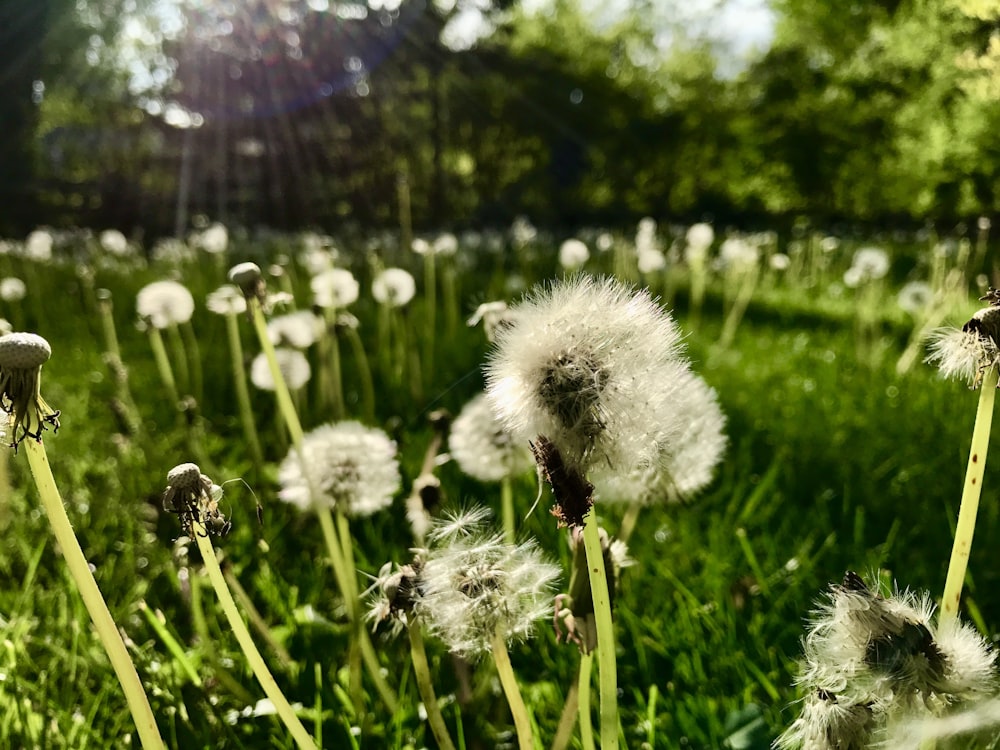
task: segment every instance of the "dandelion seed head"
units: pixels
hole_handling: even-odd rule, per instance
[[[136,307],[139,317],[157,329],[163,329],[170,326],[189,322],[196,307],[191,293],[184,285],[172,280],[163,280],[148,284],[139,290],[136,300]]]
[[[1000,363],[1000,347],[997,342],[1000,338],[1000,307],[992,305],[976,312],[961,330],[950,328],[938,329],[930,334],[926,362],[936,365],[944,378],[966,380],[973,388],[978,386],[986,370]]]
[[[587,245],[579,239],[571,238],[566,240],[560,245],[559,252],[559,262],[562,267],[567,270],[574,270],[583,266],[589,258],[590,254]]]
[[[116,229],[108,229],[101,232],[98,237],[99,244],[104,251],[112,255],[119,257],[128,257],[131,253],[131,249],[127,239],[123,233]]]
[[[693,224],[689,227],[686,233],[686,243],[689,248],[700,248],[703,252],[714,243],[715,235],[713,227],[707,223],[701,222]]]
[[[301,310],[273,317],[267,324],[267,332],[272,343],[277,346],[305,349],[313,345],[324,332],[324,328],[322,320],[310,310]]]
[[[674,321],[653,302],[647,291],[634,291],[612,279],[597,280],[581,275],[536,292],[515,308],[516,323],[497,332],[495,347],[486,369],[487,395],[499,419],[517,440],[529,441],[544,435],[568,464],[584,470],[603,462],[609,470],[626,470],[659,459],[657,441],[681,430],[673,415],[678,405],[680,379],[688,368],[680,353],[680,333]]]
[[[526,473],[534,464],[526,443],[515,440],[496,417],[485,395],[479,394],[466,404],[452,423],[448,441],[450,453],[465,474],[483,482],[497,482],[504,478]]]
[[[401,486],[395,443],[381,430],[364,426],[357,422],[349,421],[320,426],[305,435],[303,446],[306,470],[304,472],[298,455],[293,448],[279,467],[280,499],[304,510],[337,507],[350,517],[365,517],[388,507]]]
[[[352,273],[346,269],[334,268],[315,275],[309,283],[314,296],[314,303],[318,306],[324,308],[341,308],[351,305],[359,298],[359,284]]]
[[[228,231],[224,225],[218,222],[214,222],[201,232],[196,238],[195,244],[205,252],[214,255],[226,252],[229,242]]]
[[[425,554],[421,576],[421,596],[415,608],[431,634],[442,640],[452,652],[472,656],[490,651],[493,634],[498,632],[509,642],[526,639],[531,635],[537,621],[550,617],[553,586],[559,575],[559,568],[546,562],[536,544],[529,542],[518,545],[505,544],[500,535],[482,529],[464,533],[454,533],[443,537],[432,535],[432,546]]]
[[[7,302],[17,302],[21,300],[26,296],[27,290],[24,281],[16,277],[7,277],[0,280],[0,300]]]
[[[397,268],[388,268],[379,273],[373,281],[372,286],[372,294],[377,302],[393,307],[399,307],[404,306],[412,300],[416,292],[415,280],[411,274],[403,269]]]
[[[932,287],[925,281],[909,281],[901,288],[897,296],[897,303],[901,309],[912,315],[920,314],[931,305],[934,295]]]
[[[869,704],[844,702],[835,695],[823,690],[814,690],[804,699],[801,714],[793,723],[775,742],[775,747],[781,750],[864,750],[870,746],[870,741],[876,726],[875,710]]]
[[[732,236],[723,241],[719,249],[719,260],[723,268],[739,271],[753,267],[759,262],[760,252],[757,246],[740,236]]]
[[[467,321],[467,325],[471,327],[482,323],[488,341],[494,342],[497,328],[512,324],[515,318],[515,313],[509,309],[507,303],[503,300],[484,303],[478,306],[475,312]]]
[[[884,278],[888,274],[891,264],[888,253],[883,249],[876,247],[864,247],[857,250],[853,256],[851,269],[855,269],[851,277],[856,281],[855,285]],[[847,283],[847,278],[845,274],[845,283]]]
[[[54,240],[53,236],[49,231],[42,229],[36,229],[29,234],[26,240],[24,248],[24,255],[27,259],[38,262],[46,262],[50,261],[52,257]]]
[[[769,266],[773,271],[781,273],[781,272],[787,271],[791,264],[791,259],[787,254],[781,253],[773,253],[768,260]]]
[[[307,359],[303,353],[296,349],[276,348],[274,353],[277,361],[279,370],[288,388],[293,391],[303,387],[309,380],[311,376],[311,368]],[[251,361],[250,374],[251,381],[259,390],[274,391],[275,385],[270,366],[264,353],[260,353]]]
[[[234,284],[224,284],[206,296],[206,308],[213,313],[220,315],[239,315],[245,313],[247,309],[246,299],[242,293]]]

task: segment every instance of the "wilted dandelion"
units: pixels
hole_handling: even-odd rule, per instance
[[[280,371],[289,389],[294,391],[303,387],[309,380],[311,376],[311,368],[307,359],[303,353],[296,349],[281,348],[273,350]],[[276,384],[267,358],[264,353],[260,353],[252,360],[250,368],[250,378],[255,387],[262,390],[276,391]]]
[[[310,281],[310,286],[313,293],[315,305],[322,308],[343,308],[353,304],[359,297],[359,284],[352,273],[346,269],[334,268],[322,272],[312,277]]]
[[[383,431],[351,421],[321,426],[305,434],[302,448],[309,475],[304,474],[298,453],[293,449],[279,467],[280,499],[304,509],[336,508],[349,517],[364,517],[388,507],[402,486],[394,443]]]
[[[28,437],[41,442],[42,431],[48,427],[58,430],[60,412],[51,408],[42,397],[40,391],[40,378],[42,365],[51,357],[51,348],[45,339],[33,333],[8,333],[0,337],[0,409],[8,415],[7,428],[3,433],[13,441],[9,444],[15,448]]]
[[[933,619],[934,608],[928,595],[917,595],[907,591],[885,595],[868,587],[860,577],[849,571],[841,585],[834,585],[816,610],[803,644],[805,660],[799,680],[808,692],[802,715],[777,742],[781,748],[864,748],[884,736],[886,727],[995,690],[997,678],[994,669],[995,655],[975,629],[952,618]]]
[[[388,268],[379,273],[372,282],[372,294],[376,301],[391,307],[401,307],[409,303],[414,297],[416,290],[414,278],[409,272],[399,268]]]
[[[194,299],[190,291],[181,283],[169,280],[164,280],[151,283],[140,289],[136,298],[136,307],[139,317],[157,329],[165,329],[170,326],[188,322],[192,317],[195,307]]]
[[[0,300],[7,302],[17,302],[22,300],[26,296],[27,290],[25,282],[19,278],[15,277],[6,277],[0,280]]]
[[[961,329],[948,328],[935,331],[929,342],[929,353],[925,361],[936,365],[941,375],[946,378],[965,380],[972,387],[979,387],[985,373],[1000,364],[1000,307],[991,305],[977,311]]]

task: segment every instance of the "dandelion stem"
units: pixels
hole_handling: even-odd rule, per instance
[[[990,435],[994,404],[998,381],[998,366],[991,366],[984,375],[976,414],[970,451],[953,546],[942,599],[941,622],[949,621],[957,617],[961,595],[971,549]]]
[[[330,348],[329,357],[330,372],[332,380],[333,416],[335,420],[343,419],[345,414],[345,405],[343,393],[343,382],[339,338],[335,327],[329,337]]]
[[[572,738],[576,725],[580,721],[579,714],[579,666],[576,675],[570,686],[565,699],[563,709],[553,739],[550,750],[566,750]]]
[[[374,419],[374,389],[369,361],[360,336],[354,328],[347,326],[345,328],[358,372],[358,376],[361,393],[362,415],[365,421],[371,423]]]
[[[193,534],[203,558],[206,570],[230,626],[253,672],[268,698],[273,704],[278,715],[289,731],[299,747],[315,750],[316,746],[311,736],[306,730],[278,686],[256,646],[227,586],[206,528],[198,520],[193,525]]]
[[[519,750],[534,750],[533,736],[530,718],[519,689],[513,669],[502,630],[498,627],[492,638],[492,652],[500,680],[511,711],[518,739]]]
[[[22,442],[26,447],[29,466],[58,544],[72,576],[122,687],[142,745],[147,750],[165,747],[145,692],[122,638],[108,609],[73,530],[51,471],[44,446],[40,440],[29,439]]]
[[[254,465],[258,467],[263,465],[263,454],[255,424],[251,407],[245,371],[243,350],[240,338],[237,318],[235,313],[227,313],[225,316],[235,387],[242,426],[254,461]]]
[[[610,598],[603,554],[595,512],[591,510],[585,518],[583,534],[596,623],[600,695],[600,729],[602,750],[615,750],[619,747],[618,734],[617,680],[615,643]]]
[[[638,502],[633,502],[628,504],[622,518],[617,536],[619,540],[626,542],[629,540],[636,526],[639,514],[642,508],[642,504]]]
[[[505,475],[501,480],[501,500],[502,516],[505,540],[509,544],[515,544],[515,523],[512,481],[510,477]]]
[[[426,379],[430,380],[433,376],[434,353],[436,334],[436,254],[431,247],[424,256],[424,295],[426,319],[425,350],[423,366]]]
[[[578,678],[579,700],[578,710],[581,740],[581,746],[583,750],[594,750],[594,741],[591,720],[591,677],[593,658],[592,654],[581,654],[581,660]]]
[[[419,693],[425,708],[430,726],[435,739],[441,750],[455,750],[437,700],[432,681],[419,621],[415,620],[407,625],[411,650],[411,657]]]
[[[254,326],[262,349],[269,366],[275,388],[275,393],[280,411],[282,415],[296,451],[302,456],[301,450],[304,438],[304,434],[296,410],[286,383],[279,366],[273,345],[270,340],[264,315],[259,303],[256,299],[248,300],[251,309]]]
[[[291,656],[282,644],[277,641],[271,632],[269,626],[255,606],[233,571],[231,565],[227,565],[223,571],[226,582],[230,590],[238,600],[251,624],[275,655],[285,670],[293,670],[296,666]]]
[[[180,401],[176,383],[171,365],[164,346],[162,338],[158,329],[149,325],[148,332],[149,340],[160,376],[166,389],[174,404]]]

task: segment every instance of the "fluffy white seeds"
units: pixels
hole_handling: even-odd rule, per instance
[[[412,275],[403,269],[397,268],[388,268],[383,271],[373,280],[372,289],[373,296],[377,302],[393,307],[400,307],[409,303],[415,295],[416,289],[415,281]]]
[[[344,308],[357,300],[359,295],[359,284],[351,272],[345,269],[333,268],[316,275],[311,279],[310,284],[314,297],[314,303],[318,306],[324,308]]]
[[[323,321],[310,310],[300,310],[271,318],[267,325],[268,334],[272,343],[277,346],[286,346],[301,349],[305,349],[314,344],[324,331]]]
[[[337,507],[350,517],[368,516],[389,506],[401,486],[395,443],[381,430],[350,421],[320,426],[305,435],[303,446],[306,472],[297,453],[292,449],[279,468],[280,498],[305,510]]]
[[[997,341],[1000,336],[1000,308],[992,305],[976,312],[972,319],[965,324],[961,330],[952,328],[939,329],[932,334],[929,341],[929,354],[924,361],[936,365],[942,377],[964,380],[974,387],[978,386],[985,371],[990,367],[1000,364],[1000,348]]]
[[[25,282],[19,278],[15,277],[7,277],[0,280],[0,300],[7,302],[17,302],[21,300],[26,296],[27,290]]]
[[[578,239],[572,238],[564,241],[559,248],[559,262],[562,267],[567,270],[575,270],[583,266],[589,258],[590,253],[585,243]]]
[[[309,380],[311,376],[311,368],[304,354],[297,349],[275,348],[275,355],[279,369],[289,389],[294,391],[304,386]],[[275,383],[266,356],[261,352],[252,361],[250,369],[250,380],[259,390],[275,391]]]
[[[512,438],[495,416],[485,394],[479,394],[466,404],[452,423],[448,442],[451,455],[464,473],[480,481],[493,482],[529,471],[533,465],[533,460],[525,444]]]
[[[685,427],[677,419],[685,394],[688,370],[680,350],[680,333],[674,321],[643,291],[635,291],[615,280],[579,276],[534,293],[515,308],[515,324],[497,330],[496,345],[486,369],[487,395],[499,419],[516,438],[526,442],[544,436],[558,449],[564,461],[585,473],[599,464],[612,471],[627,471],[659,461],[663,443],[673,440]]]
[[[206,298],[206,308],[213,313],[221,315],[239,315],[245,313],[247,308],[246,299],[241,291],[234,285],[226,284],[208,294]]]
[[[415,608],[431,634],[441,639],[453,652],[471,656],[490,651],[493,634],[497,632],[509,642],[525,639],[530,636],[537,621],[551,616],[553,586],[559,574],[559,568],[544,561],[541,552],[533,542],[518,545],[504,544],[501,536],[491,533],[484,525],[482,511],[474,511],[470,517],[460,514],[449,518],[431,535],[432,547],[427,553],[421,573],[421,596]]]
[[[151,283],[139,290],[136,300],[136,307],[139,317],[157,329],[163,329],[173,325],[188,322],[192,317],[195,306],[193,296],[185,286],[175,281],[165,280]]]

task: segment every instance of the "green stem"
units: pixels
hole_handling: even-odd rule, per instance
[[[619,747],[618,732],[617,681],[615,641],[609,592],[603,554],[595,511],[591,510],[585,519],[583,532],[597,633],[600,697],[600,729],[602,750],[615,750]]]
[[[504,476],[501,480],[501,500],[502,516],[505,540],[509,544],[515,544],[515,533],[516,535],[514,509],[512,479],[508,476]]]
[[[330,349],[329,356],[330,372],[332,380],[332,395],[333,399],[332,414],[334,420],[340,420],[344,418],[345,412],[345,403],[343,395],[343,384],[341,359],[338,335],[335,328],[329,335]]]
[[[162,381],[175,407],[180,400],[170,361],[167,355],[159,329],[149,325],[148,334],[155,361]]]
[[[230,626],[253,672],[268,698],[272,702],[279,717],[288,729],[299,748],[317,749],[315,743],[298,718],[274,679],[255,644],[240,614],[219,566],[212,543],[206,529],[199,521],[193,523],[193,533],[202,556],[206,570]]]
[[[438,745],[443,750],[456,750],[443,718],[434,690],[419,621],[414,621],[409,623],[407,628],[409,636],[411,651],[411,657],[419,693],[426,711],[431,730]]]
[[[302,456],[302,445],[304,438],[304,434],[288,388],[277,361],[274,347],[269,338],[266,321],[259,303],[256,299],[251,299],[248,303],[251,308],[253,321],[259,342],[267,360],[274,384],[279,410],[284,420],[296,451]]]
[[[29,439],[23,442],[27,452],[30,469],[57,542],[123,690],[143,747],[147,750],[164,747],[149,702],[135,668],[74,533],[52,474],[43,443],[39,440]]]
[[[581,747],[585,750],[594,750],[594,740],[591,719],[591,675],[593,658],[592,654],[581,654],[581,660],[578,683],[579,689],[579,716],[581,740]]]
[[[203,376],[201,362],[200,348],[192,325],[190,321],[181,324],[180,329],[181,338],[190,363],[191,381],[190,392],[199,403],[203,400]]]
[[[626,543],[631,536],[636,526],[639,514],[642,508],[642,504],[638,502],[630,502],[627,506],[618,531],[617,538]]]
[[[994,404],[998,381],[998,366],[991,366],[984,375],[975,420],[969,458],[953,546],[945,584],[940,617],[941,621],[953,620],[957,616],[973,538],[990,435]]]
[[[224,577],[230,590],[234,594],[234,598],[238,600],[251,624],[268,646],[272,650],[284,669],[293,670],[296,666],[291,656],[285,647],[275,639],[267,623],[254,604],[234,573],[231,566],[227,565],[223,572]]]
[[[504,635],[498,626],[492,637],[492,651],[498,674],[512,714],[518,739],[519,750],[534,750],[533,736],[530,718],[519,689],[507,649]]]
[[[187,352],[177,324],[171,322],[166,329],[168,339],[173,352],[172,360],[175,364],[178,392],[182,392],[186,395],[193,395],[190,378]]]
[[[429,248],[424,258],[424,295],[426,318],[426,328],[424,338],[425,346],[424,363],[423,361],[425,379],[429,381],[433,378],[433,372],[434,350],[436,338],[436,254],[433,248]]]
[[[243,349],[240,338],[237,316],[233,313],[225,314],[227,334],[232,362],[233,376],[242,426],[256,467],[260,467],[264,464],[263,453],[256,428],[250,401],[245,369]]]
[[[359,383],[361,391],[362,416],[365,422],[370,423],[374,421],[374,389],[369,361],[360,336],[356,329],[349,326],[344,329],[348,337],[352,352],[358,372]]]
[[[570,686],[564,702],[564,706],[555,732],[550,750],[564,750],[568,747],[579,719],[579,666],[577,677]]]

